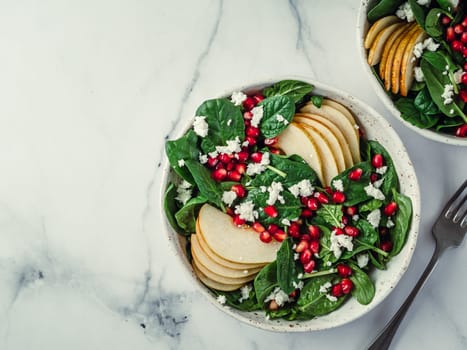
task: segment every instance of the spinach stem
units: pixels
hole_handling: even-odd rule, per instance
[[[267,168],[282,177],[285,178],[287,177],[287,174],[284,172],[270,165],[267,165]]]
[[[333,268],[330,269],[316,272],[304,274],[302,278],[300,279],[305,279],[322,276],[333,274],[337,272],[337,269]]]

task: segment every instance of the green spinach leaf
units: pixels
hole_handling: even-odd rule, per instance
[[[370,212],[381,207],[383,203],[381,200],[376,199],[372,199],[360,205],[359,210],[359,212]]]
[[[380,154],[384,157],[385,163],[387,167],[386,173],[382,177],[384,180],[380,188],[387,198],[391,193],[392,189],[399,190],[399,182],[397,174],[391,157],[387,151],[379,142],[372,140],[368,141],[372,151],[372,155],[376,154]]]
[[[264,89],[263,93],[265,97],[280,96],[286,96],[292,99],[294,103],[298,102],[306,95],[312,91],[314,87],[308,83],[300,81],[294,80],[284,80],[276,83],[271,86]]]
[[[295,290],[298,282],[297,274],[297,269],[294,258],[294,252],[292,248],[293,242],[290,237],[283,241],[280,248],[277,253],[276,264],[277,262],[277,279],[279,286],[281,290],[288,294]]]
[[[206,203],[207,199],[201,196],[197,196],[199,197],[192,198],[179,210],[176,212],[175,217],[179,227],[182,228],[185,233],[188,234],[194,233],[196,230],[196,220],[198,212],[202,204]]]
[[[356,226],[360,231],[358,238],[359,241],[373,246],[378,239],[378,232],[373,228],[369,222],[363,219],[359,219],[356,225]]]
[[[324,97],[320,95],[313,95],[312,97],[311,95],[310,101],[318,108],[319,108],[323,105],[322,104]]]
[[[408,0],[416,21],[423,29],[425,29],[425,25],[426,13],[424,7],[423,7],[419,4],[418,4],[416,0]]]
[[[237,309],[244,311],[255,311],[261,309],[261,305],[259,305],[256,299],[256,294],[254,289],[252,288],[247,299],[242,299],[242,291],[238,290],[227,292],[223,292],[215,290],[212,290],[215,295],[217,296],[221,295],[225,296],[226,300],[226,304]]]
[[[432,8],[428,13],[426,17],[425,26],[425,30],[429,36],[439,39],[444,35],[444,27],[441,23],[440,19],[443,14],[451,17],[450,13],[439,8]]]
[[[254,283],[254,288],[259,305],[263,305],[264,301],[271,292],[278,286],[277,275],[277,265],[276,261],[275,261],[263,267],[255,278]]]
[[[293,100],[289,97],[284,95],[282,96],[278,95],[269,97],[260,102],[258,105],[263,107],[263,115],[259,127],[265,138],[272,138],[280,134],[288,125],[292,120],[295,113],[295,106]]]
[[[391,257],[397,255],[401,250],[406,242],[408,233],[410,228],[410,224],[412,215],[412,204],[410,198],[406,196],[401,194],[394,190],[393,193],[393,197],[398,206],[398,209],[395,218],[395,225],[390,231],[391,240],[393,244],[393,247],[390,253]]]
[[[369,22],[373,22],[379,19],[380,18],[385,16],[394,14],[397,9],[405,0],[381,0],[377,2],[376,2],[375,6],[371,8],[368,12],[367,17]]]
[[[334,178],[333,181],[337,180],[341,180],[345,191],[346,199],[343,205],[349,206],[353,206],[362,202],[366,201],[370,198],[364,189],[370,182],[370,177],[373,170],[370,161],[366,161],[357,164],[341,173]],[[349,173],[357,169],[362,169],[362,175],[358,181],[354,181],[349,179]],[[372,145],[368,144],[370,148],[370,146]],[[371,148],[367,149],[371,150]]]
[[[317,210],[317,216],[321,217],[325,222],[333,227],[340,227],[342,220],[343,213],[342,212],[342,205],[327,204],[323,204],[320,209]]]
[[[180,167],[179,162],[181,160],[185,161],[188,160],[197,160],[199,156],[199,150],[197,145],[198,137],[193,130],[189,130],[185,135],[180,138],[176,140],[171,140],[166,142],[165,147],[166,152],[169,162],[171,166],[177,174],[187,181],[193,184],[194,182],[193,178],[188,169],[184,166]]]
[[[222,193],[219,185],[211,178],[209,170],[202,165],[197,161],[192,160],[188,160],[184,162],[186,166],[189,170],[192,175],[201,195],[205,198],[211,203],[218,207],[222,208],[223,206],[221,200]]]
[[[179,210],[178,209],[175,198],[177,194],[176,186],[172,182],[167,188],[164,197],[164,211],[169,223],[176,232],[181,233],[185,232],[178,226],[177,221],[175,217],[175,213]]]
[[[352,274],[350,278],[353,283],[354,287],[351,292],[353,297],[355,297],[360,304],[367,305],[373,300],[375,293],[375,288],[374,284],[366,273],[360,269],[356,264],[350,264],[352,270]]]

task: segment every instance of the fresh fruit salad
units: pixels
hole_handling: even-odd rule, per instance
[[[284,80],[257,91],[233,92],[230,97],[204,101],[196,111],[192,126],[181,138],[166,142],[166,151],[172,171],[171,180],[165,193],[165,213],[171,225],[187,242],[187,255],[199,280],[209,288],[220,303],[245,311],[264,310],[267,318],[279,318],[303,320],[330,313],[352,297],[362,304],[370,304],[376,291],[370,274],[373,268],[384,270],[391,258],[399,253],[405,244],[411,221],[412,209],[411,200],[399,192],[399,181],[392,159],[384,147],[376,141],[365,139],[363,131],[349,109],[336,101],[313,93],[313,86],[302,81]]]
[[[367,15],[370,26],[364,41],[365,47],[368,51],[368,62],[381,84],[393,100],[403,119],[420,128],[451,134],[461,138],[467,137],[467,119],[466,112],[467,92],[467,7],[465,3],[457,0],[380,0],[374,2]]]

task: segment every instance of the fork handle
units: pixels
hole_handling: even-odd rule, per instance
[[[438,262],[439,258],[444,251],[444,247],[437,245],[431,259],[416,285],[397,312],[369,347],[368,350],[385,350],[389,349],[392,340],[398,328],[410,306],[420,290],[423,286]]]

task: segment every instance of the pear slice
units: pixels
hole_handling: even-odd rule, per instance
[[[202,283],[211,288],[216,290],[223,291],[233,291],[238,289],[244,285],[243,283],[235,284],[225,284],[217,282],[209,278],[200,271],[198,267],[194,264],[192,264],[193,270],[196,275]]]
[[[315,172],[321,181],[323,180],[323,170],[322,161],[319,155],[318,147],[315,142],[311,140],[304,127],[292,122],[278,137],[277,145],[284,153],[289,155],[296,154],[302,157]]]
[[[216,208],[208,204],[204,204],[199,211],[199,232],[203,237],[206,243],[212,251],[226,260],[238,263],[261,264],[266,264],[275,260],[277,252],[280,246],[279,242],[273,241],[267,244],[260,241],[257,232],[250,228],[244,228],[235,226],[232,222],[232,218]]]
[[[395,23],[380,31],[377,35],[368,53],[368,61],[369,65],[373,66],[380,63],[382,57],[384,45],[388,39],[397,29],[401,28],[405,24],[401,23]]]
[[[395,58],[396,53],[401,43],[406,37],[410,37],[417,29],[418,26],[416,24],[412,24],[409,29],[400,35],[394,42],[390,49],[386,63],[384,77],[385,88],[387,91],[391,91],[392,82],[391,78],[392,76],[392,72],[394,64]]]
[[[408,46],[411,42],[415,41],[418,36],[424,31],[417,24],[417,30],[411,33],[411,35],[405,37],[401,42],[395,54],[392,68],[391,73],[391,91],[395,94],[399,93],[400,85],[400,80],[402,63],[404,54]]]
[[[353,167],[353,162],[352,157],[349,146],[344,136],[338,127],[333,123],[327,119],[319,115],[308,113],[299,113],[300,116],[313,120],[322,125],[329,130],[333,134],[334,134],[339,143],[342,150],[342,154],[344,158],[345,164],[345,168]]]
[[[350,122],[342,113],[335,109],[327,105],[323,105],[319,108],[310,102],[305,105],[300,111],[303,112],[321,115],[332,122],[340,129],[346,140],[349,146],[352,157],[353,162],[356,163],[360,162],[359,135],[355,131],[355,125]]]
[[[232,278],[217,274],[211,271],[200,262],[194,254],[192,262],[195,266],[207,277],[216,282],[229,285],[229,284],[233,285],[244,284],[254,279],[255,275],[248,276],[241,278]]]
[[[410,22],[405,24],[404,24],[394,32],[393,33],[386,41],[384,45],[383,50],[382,57],[379,66],[379,75],[382,80],[386,79],[385,78],[385,75],[386,65],[390,51],[391,48],[394,43],[397,39],[399,37],[405,33],[411,26]]]
[[[357,124],[354,118],[354,117],[347,107],[346,107],[340,103],[330,99],[326,98],[324,98],[322,104],[326,105],[338,110],[339,111],[353,124]]]
[[[346,169],[344,155],[340,144],[337,138],[333,132],[324,125],[313,119],[307,117],[297,113],[294,117],[294,121],[296,121],[302,124],[305,124],[314,129],[324,139],[325,139],[329,146],[336,162],[337,170],[340,173]]]
[[[400,87],[400,95],[407,96],[414,79],[414,68],[418,63],[418,59],[414,55],[414,50],[416,45],[422,42],[426,39],[427,35],[424,31],[421,31],[408,45],[404,53],[401,66]]]
[[[364,41],[364,48],[369,49],[372,45],[378,34],[378,33],[387,27],[393,24],[401,21],[397,16],[391,15],[392,16],[387,16],[380,19],[375,22],[369,29]]]
[[[262,267],[257,267],[253,269],[247,269],[243,270],[233,269],[226,267],[215,262],[205,253],[199,244],[196,234],[191,234],[191,246],[192,256],[210,271],[216,274],[231,278],[239,278],[248,277],[257,273]]]

